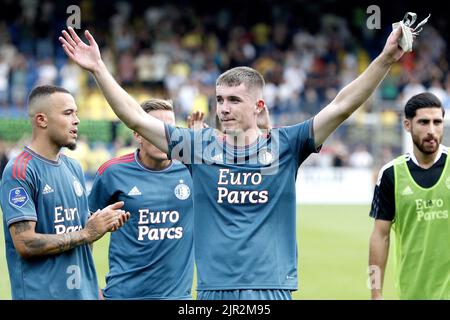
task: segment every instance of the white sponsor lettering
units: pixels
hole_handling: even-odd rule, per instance
[[[259,172],[232,172],[228,169],[219,169],[219,175],[217,184],[220,185],[217,189],[218,193],[217,199],[217,203],[225,203],[236,204],[249,203],[253,204],[264,203],[268,202],[268,190],[234,190],[230,191],[228,187],[223,187],[225,186],[242,185],[254,187],[260,185],[262,182],[262,174]]]
[[[153,240],[176,239],[182,238],[183,234],[183,228],[181,227],[173,226],[155,227],[155,225],[167,223],[176,224],[180,220],[180,216],[179,212],[174,210],[170,211],[158,211],[154,212],[147,209],[139,209],[138,234],[138,240],[142,241],[143,239]]]
[[[78,212],[77,208],[64,208],[63,206],[59,206],[54,208],[54,223],[55,233],[58,234],[67,233],[81,230],[82,228],[81,222],[79,219]],[[69,226],[66,225],[66,222],[70,222]]]
[[[448,219],[449,213],[448,215],[448,210],[444,210],[444,200],[440,198],[436,199],[416,199],[415,201],[416,207],[417,221],[429,221],[443,219]]]

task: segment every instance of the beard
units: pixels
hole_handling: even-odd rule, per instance
[[[48,138],[53,146],[56,148],[60,149],[65,147],[72,151],[76,149],[77,143],[77,138],[69,137],[68,135],[64,135],[59,132],[54,132],[53,131],[46,133],[48,134]]]
[[[64,147],[68,148],[69,150],[73,151],[75,150],[77,146],[76,142],[72,143],[70,143],[63,146]]]
[[[434,153],[437,151],[442,140],[442,136],[441,138],[433,138],[435,141],[436,142],[434,146],[426,146],[425,143],[426,143],[425,139],[422,139],[422,140],[417,136],[413,135],[412,137],[414,145],[424,154],[429,155]]]

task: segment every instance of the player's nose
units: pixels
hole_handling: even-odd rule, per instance
[[[435,125],[431,123],[428,127],[427,134],[429,136],[434,136],[435,134],[437,129]]]
[[[73,124],[78,125],[80,122],[80,120],[76,114],[74,114]]]
[[[230,112],[230,108],[228,104],[226,103],[224,103],[220,108],[220,113],[223,114],[229,114]]]

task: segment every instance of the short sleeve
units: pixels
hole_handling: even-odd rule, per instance
[[[383,167],[380,171],[378,180],[374,190],[374,194],[369,215],[373,218],[382,220],[393,221],[395,218],[395,195],[394,174],[394,170],[393,165],[387,168]]]
[[[8,166],[5,170],[1,184],[1,201],[0,201],[5,222],[8,227],[12,224],[17,222],[26,220],[37,221],[36,206],[33,197],[35,191],[33,185],[26,179],[30,179],[28,174],[25,179],[17,179],[12,177],[12,167]]]
[[[292,126],[284,127],[280,129],[286,134],[289,145],[292,151],[295,155],[299,166],[311,153],[316,153],[321,149],[315,147],[315,143],[313,129],[313,118],[312,118],[303,122]]]

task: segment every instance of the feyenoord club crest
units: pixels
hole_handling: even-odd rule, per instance
[[[266,165],[270,164],[271,163],[273,159],[273,155],[266,149],[268,148],[264,148],[260,150],[258,156],[258,160],[261,164]]]
[[[73,184],[74,190],[77,196],[80,197],[83,195],[83,187],[82,187],[80,182],[76,179],[73,182]]]
[[[175,196],[179,199],[182,200],[186,200],[190,195],[190,187],[183,183],[183,180],[180,180],[180,183],[175,187],[174,192]]]

